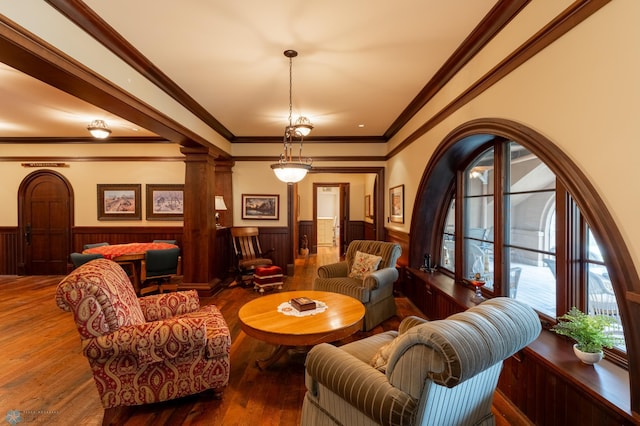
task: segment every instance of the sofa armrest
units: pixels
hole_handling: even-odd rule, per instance
[[[398,334],[400,335],[404,333],[411,328],[415,326],[423,324],[429,322],[429,320],[425,319],[415,316],[410,316],[403,319],[400,324],[398,330]]]
[[[147,322],[171,318],[178,315],[181,315],[197,311],[200,307],[199,297],[196,290],[175,292],[146,296],[138,299],[144,316]]]
[[[363,281],[363,286],[372,290],[384,287],[388,285],[392,285],[399,278],[399,274],[396,268],[386,268],[374,271],[365,277]]]
[[[206,321],[201,318],[180,317],[166,320],[150,322],[136,325],[122,327],[115,332],[94,338],[82,340],[83,354],[90,359],[99,360],[127,356],[134,356],[140,364],[146,364],[181,357],[192,352],[205,349],[206,343]]]
[[[335,263],[318,267],[318,276],[321,278],[326,278],[347,277],[349,271],[348,264],[345,260],[341,262]]]
[[[313,381],[316,381],[362,412],[375,421],[381,424],[411,424],[417,405],[417,401],[407,394],[391,385],[384,374],[341,349],[328,344],[320,344],[312,348],[307,357],[305,365],[307,374],[311,380],[311,387],[308,391],[313,392]]]

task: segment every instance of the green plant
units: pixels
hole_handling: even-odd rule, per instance
[[[596,353],[601,351],[603,347],[610,348],[623,340],[619,337],[615,336],[605,330],[615,324],[616,320],[610,316],[600,315],[588,315],[573,306],[570,311],[558,318],[559,321],[551,330],[558,334],[567,336],[576,341],[578,349],[584,352]]]

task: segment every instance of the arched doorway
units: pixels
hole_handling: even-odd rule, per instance
[[[60,174],[50,170],[39,170],[28,175],[21,184],[18,193],[18,226],[20,234],[18,272],[24,275],[63,275],[67,273],[67,260],[71,250],[71,229],[73,221],[73,193],[69,182]]]

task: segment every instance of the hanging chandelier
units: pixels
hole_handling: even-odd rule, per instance
[[[297,183],[303,179],[311,168],[312,160],[309,158],[302,158],[302,151],[303,139],[310,133],[313,128],[312,124],[308,118],[301,116],[294,123],[292,120],[292,59],[299,54],[294,50],[287,50],[283,53],[289,60],[289,109],[288,124],[285,128],[283,140],[284,147],[284,151],[280,156],[279,162],[271,165],[271,166],[277,178],[282,181],[289,184]],[[297,161],[293,157],[293,144],[299,137],[299,149]]]

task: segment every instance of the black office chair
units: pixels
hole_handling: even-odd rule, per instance
[[[145,254],[145,258],[141,263],[140,284],[141,282],[140,296],[157,291],[162,294],[165,290],[172,291],[176,291],[179,285],[177,276],[181,275],[181,257],[179,248],[174,248],[170,249],[148,250]]]
[[[100,258],[104,258],[102,254],[84,254],[75,252],[70,254],[70,258],[73,265],[74,265],[74,269],[92,260]]]

